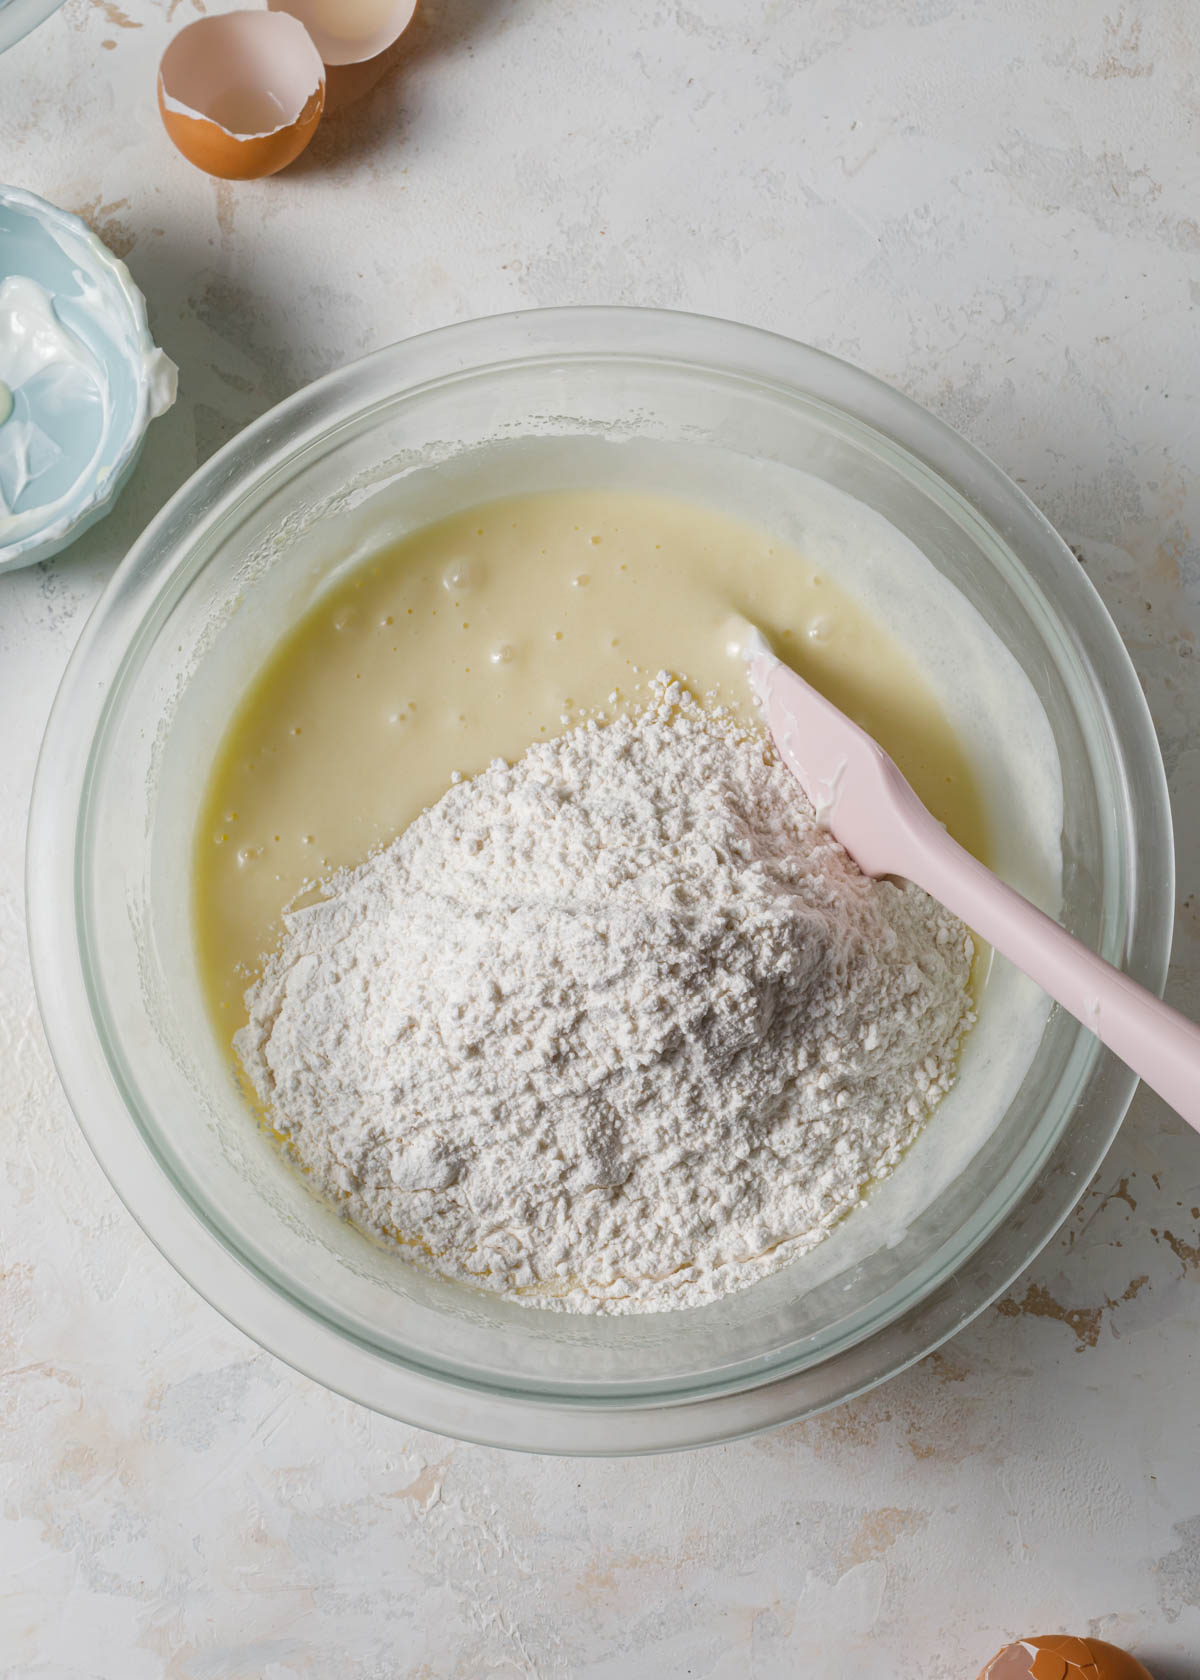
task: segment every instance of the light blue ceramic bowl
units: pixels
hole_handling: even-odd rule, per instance
[[[44,377],[13,388],[11,416],[7,398],[0,407],[0,570],[29,564],[57,553],[109,511],[135,464],[149,421],[170,406],[175,397],[176,369],[150,337],[144,299],[127,270],[79,218],[22,189],[0,186],[0,306],[8,281],[31,282],[50,298],[54,319],[81,347],[96,375],[92,382],[54,383]],[[40,451],[39,471],[27,476],[30,437]],[[0,307],[0,337],[7,332],[9,312]],[[0,27],[13,3],[0,14]]]

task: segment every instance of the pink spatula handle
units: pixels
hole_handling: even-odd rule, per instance
[[[915,810],[907,812],[901,848],[908,854],[904,866],[895,870],[916,882],[1028,975],[1113,1051],[1192,1126],[1200,1131],[1200,1028],[1097,955],[984,867],[952,839],[914,798]]]
[[[804,788],[818,816],[868,875],[896,874],[914,881],[1034,980],[1138,1074],[1191,1124],[1200,1131],[1200,1029],[1090,950],[969,855],[938,824],[881,746],[813,687],[777,659],[759,632],[747,625],[739,645],[780,755]]]

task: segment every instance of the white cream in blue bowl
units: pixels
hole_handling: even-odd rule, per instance
[[[61,550],[110,510],[136,461],[148,423],[172,405],[176,391],[176,367],[151,339],[144,300],[126,268],[79,218],[22,189],[0,186],[0,571],[47,558]]]

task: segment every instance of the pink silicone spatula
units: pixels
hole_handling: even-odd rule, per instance
[[[1036,982],[1141,1077],[1188,1122],[1200,1131],[1200,1029],[1088,948],[966,852],[926,809],[892,760],[872,738],[774,655],[762,634],[749,628],[739,642],[774,741],[825,825],[867,875],[897,875],[915,882]]]

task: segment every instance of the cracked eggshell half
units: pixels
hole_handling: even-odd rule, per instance
[[[1028,1637],[1006,1646],[986,1666],[977,1680],[1152,1680],[1151,1675],[1135,1657],[1102,1640],[1061,1635]]]
[[[158,98],[163,122],[173,143],[187,160],[210,175],[226,179],[254,179],[273,174],[289,165],[308,145],[320,119],[325,99],[324,65],[311,36],[300,21],[286,13],[241,11],[203,17],[181,29],[168,46],[159,67]]]
[[[291,16],[303,23],[326,65],[335,66],[360,63],[374,58],[388,49],[405,30],[415,14],[417,0],[267,0],[272,12]]]

